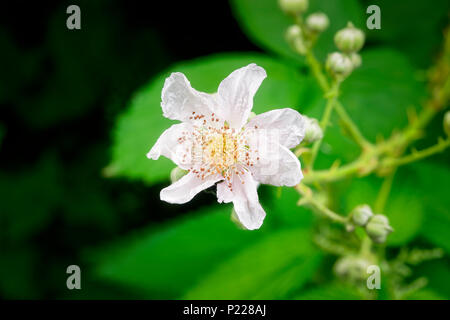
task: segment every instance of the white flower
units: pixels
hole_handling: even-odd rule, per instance
[[[168,187],[162,190],[160,196],[163,201],[180,204],[188,202],[199,192],[217,183],[217,196],[219,202],[233,202],[235,211],[243,226],[248,229],[256,229],[261,226],[265,216],[265,212],[259,202],[257,191],[257,183],[271,184],[277,186],[293,186],[299,183],[303,176],[298,158],[289,150],[300,143],[305,133],[305,123],[302,116],[297,111],[290,109],[282,109],[274,110],[255,116],[248,121],[253,104],[253,97],[266,75],[265,70],[254,63],[233,72],[220,83],[217,94],[208,94],[196,91],[182,73],[173,73],[166,79],[162,94],[162,109],[165,117],[182,122],[173,125],[162,134],[148,154],[148,158],[156,160],[162,155],[170,159],[182,169],[189,171],[186,175]]]

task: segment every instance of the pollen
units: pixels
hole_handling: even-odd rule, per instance
[[[178,143],[183,144],[185,152],[181,157],[184,164],[190,166],[189,171],[197,175],[198,178],[203,180],[209,176],[219,174],[226,180],[230,181],[236,178],[244,184],[242,176],[253,166],[259,151],[252,149],[249,145],[248,138],[254,129],[252,128],[245,130],[236,130],[230,127],[227,122],[220,119],[213,113],[207,116],[200,114],[196,114],[193,118],[193,130],[187,132],[183,132],[181,137],[178,138]],[[230,182],[227,187],[232,191],[232,186]]]

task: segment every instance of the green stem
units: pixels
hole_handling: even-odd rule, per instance
[[[344,217],[334,212],[318,201],[313,197],[312,192],[309,188],[304,185],[300,184],[296,186],[296,190],[304,197],[298,203],[311,205],[317,212],[330,219],[336,222],[346,224],[348,221],[348,217]]]
[[[372,145],[362,134],[356,125],[352,120],[341,103],[338,101],[335,106],[335,109],[343,124],[354,141],[363,149],[369,149]]]
[[[392,139],[390,140],[375,146],[366,152],[362,153],[361,156],[354,161],[341,167],[328,169],[329,170],[311,171],[306,173],[302,181],[306,184],[310,184],[316,182],[333,182],[361,173],[368,174],[380,168],[393,167],[393,168],[413,162],[443,151],[450,146],[450,139],[442,140],[437,145],[401,158],[390,157],[385,159],[380,163],[374,161],[372,165],[371,161],[384,154],[389,154],[405,148],[406,141],[401,134],[398,139]],[[427,110],[423,112],[428,115],[423,118],[429,118]]]
[[[348,164],[338,168],[334,168],[326,170],[314,171],[310,171],[306,173],[302,182],[306,184],[310,184],[316,182],[331,182],[340,180],[351,176],[358,173],[369,166],[370,161],[376,154],[377,149],[374,149],[373,152],[363,154],[358,158],[354,161]]]
[[[376,199],[374,206],[374,212],[383,212],[389,195],[391,190],[396,170],[394,170],[385,178]],[[364,256],[368,256],[370,253],[372,245],[372,241],[368,235],[366,234],[363,239],[361,245],[361,254]]]
[[[341,103],[338,100],[335,104],[335,109],[343,124],[347,130],[350,135],[361,148],[365,149],[369,148],[371,144],[368,140],[364,138],[357,126],[352,120]],[[316,79],[322,91],[326,93],[330,91],[330,86],[320,64],[310,48],[306,53],[306,60],[311,70],[313,75]]]
[[[320,64],[311,50],[307,50],[305,57],[308,64],[311,70],[319,85],[323,92],[327,92],[330,90],[330,86],[323,72]]]
[[[372,241],[369,236],[365,235],[363,239],[362,239],[360,251],[361,256],[366,257],[370,256]]]
[[[396,167],[411,163],[433,155],[437,153],[442,152],[447,148],[450,147],[450,139],[442,140],[437,144],[433,146],[420,151],[413,152],[413,153],[403,157],[399,158],[388,158],[382,161],[381,166],[392,167]]]
[[[374,211],[377,212],[383,212],[390,192],[391,190],[396,170],[394,170],[385,178],[378,194],[374,207]]]
[[[309,204],[320,213],[325,216],[336,222],[340,223],[344,223],[344,224],[348,222],[348,219],[334,212],[314,199],[315,198],[309,198],[308,201]]]
[[[324,113],[320,122],[320,126],[322,129],[324,136],[326,131],[331,115],[333,108],[337,100],[338,93],[339,87],[339,82],[335,81],[327,95],[327,103],[325,108]],[[319,139],[313,144],[310,162],[307,168],[312,169],[319,150],[321,145],[322,139]]]

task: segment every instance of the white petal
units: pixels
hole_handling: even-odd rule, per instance
[[[183,169],[187,169],[189,168],[188,164],[191,159],[183,159],[184,154],[190,155],[190,152],[185,152],[186,146],[185,144],[181,144],[178,140],[183,134],[183,132],[190,132],[192,129],[191,125],[186,123],[182,123],[173,125],[168,129],[164,131],[155,144],[147,154],[147,157],[150,159],[156,160],[162,155],[171,160]],[[186,160],[186,162],[182,160]]]
[[[218,90],[218,97],[220,100],[220,106],[219,113],[224,119],[228,121],[231,127],[236,128],[241,128],[247,120],[253,106],[253,98],[261,83],[266,77],[266,73],[264,69],[255,64],[251,64],[233,72],[220,83]]]
[[[163,111],[163,115],[168,118],[174,120],[178,120],[186,122],[193,122],[190,118],[194,116],[193,112],[197,115],[205,115],[205,120],[210,118],[211,114],[215,112],[214,109],[216,104],[214,96],[205,93],[199,92],[191,87],[190,83],[183,73],[176,73],[172,73],[171,76],[166,79],[162,92],[161,98],[162,98],[161,106]]]
[[[272,144],[273,147],[267,148],[261,148],[258,150],[260,159],[255,163],[251,170],[255,179],[262,184],[268,184],[276,186],[294,186],[301,182],[303,176],[299,159],[288,149],[284,146],[277,143],[276,145]]]
[[[161,190],[160,195],[161,200],[171,203],[177,204],[181,204],[185,203],[189,201],[197,194],[201,191],[208,188],[214,184],[222,178],[218,175],[209,176],[202,180],[197,175],[192,173],[189,173],[183,177],[179,180],[168,187]]]
[[[287,108],[285,109],[278,109],[263,113],[256,116],[245,126],[248,127],[257,127],[258,129],[271,130],[278,130],[279,143],[290,149],[296,147],[301,142],[305,135],[306,123],[304,118],[298,111]]]
[[[228,202],[232,201],[234,205],[234,209],[240,221],[244,227],[250,230],[258,229],[262,224],[266,214],[259,202],[257,191],[257,184],[249,172],[245,171],[243,175],[240,175],[240,180],[235,174],[233,177],[232,186],[233,192],[227,187],[226,182],[219,183],[217,186],[217,194],[219,202]],[[243,180],[244,184],[241,184]]]
[[[217,186],[217,194],[218,202],[221,203],[228,203],[232,201],[234,196],[227,184],[227,182],[223,181],[225,182],[218,183]]]

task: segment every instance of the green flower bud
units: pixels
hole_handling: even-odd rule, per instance
[[[443,120],[443,124],[444,130],[448,137],[450,137],[450,111],[447,111],[444,116]]]
[[[282,10],[287,14],[291,14],[295,15],[296,14],[300,14],[306,11],[308,7],[308,0],[279,0],[279,5]]]
[[[358,52],[363,46],[365,41],[365,37],[363,32],[359,29],[355,28],[352,23],[349,22],[347,27],[337,32],[334,38],[335,43],[338,48],[342,51],[346,53]]]
[[[182,169],[178,167],[176,167],[171,171],[170,176],[171,182],[174,183],[179,180],[185,175],[187,174],[187,171]]]
[[[297,52],[301,54],[305,54],[306,52],[306,47],[304,41],[303,42],[302,32],[301,28],[297,25],[292,25],[287,29],[286,34],[285,36],[287,41],[293,49]]]
[[[335,273],[340,277],[353,282],[360,282],[367,279],[367,268],[373,264],[370,260],[361,257],[355,256],[345,256],[339,259],[338,259],[336,263],[333,268]]]
[[[353,67],[353,69],[355,69],[361,66],[362,62],[361,56],[357,53],[356,52],[349,54],[349,57],[352,63]]]
[[[306,116],[304,116],[305,122],[305,134],[304,141],[310,143],[314,142],[323,138],[323,131],[320,126],[318,120],[314,118],[310,118]]]
[[[365,226],[373,215],[373,213],[369,205],[364,204],[366,205],[360,205],[353,209],[352,213],[352,219],[355,224],[359,226]]]
[[[326,14],[319,12],[318,13],[314,13],[308,16],[306,20],[306,25],[309,30],[313,32],[319,33],[322,32],[328,28],[329,24],[329,20]]]
[[[339,52],[335,52],[329,55],[326,63],[326,67],[327,69],[331,74],[332,75],[336,77],[344,78],[347,76],[351,73],[353,69],[353,65],[349,57]]]
[[[294,40],[301,37],[302,36],[302,32],[300,27],[297,25],[292,25],[287,29],[286,34],[286,38],[288,42],[292,42]]]
[[[387,237],[393,230],[391,226],[389,224],[388,218],[385,216],[380,214],[376,214],[370,219],[365,228],[367,233],[372,240],[377,243],[381,243],[385,242]]]

